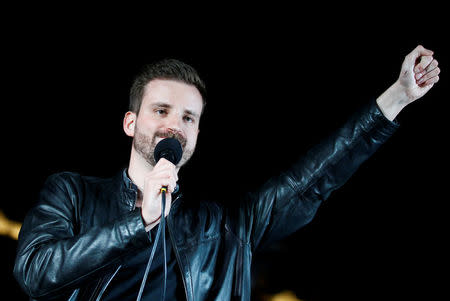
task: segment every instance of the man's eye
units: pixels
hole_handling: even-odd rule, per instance
[[[194,119],[188,116],[185,116],[184,119],[186,122],[193,123],[194,121]]]
[[[155,110],[155,113],[158,115],[163,115],[167,113],[166,110],[162,109],[159,109]]]

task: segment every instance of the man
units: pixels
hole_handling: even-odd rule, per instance
[[[212,202],[191,202],[183,198],[177,187],[178,171],[189,159],[194,151],[199,131],[199,122],[205,103],[205,86],[193,68],[177,60],[165,60],[149,66],[135,81],[130,92],[130,111],[125,114],[123,125],[125,133],[133,139],[129,167],[114,178],[100,179],[67,172],[51,175],[42,189],[39,200],[26,217],[20,235],[14,275],[27,294],[38,300],[136,300],[152,247],[157,246],[156,254],[150,267],[141,300],[158,300],[164,292],[167,300],[250,300],[250,265],[253,252],[261,246],[283,238],[307,224],[313,217],[322,201],[333,191],[342,185],[371,154],[392,135],[398,126],[393,120],[404,107],[426,94],[439,79],[440,70],[432,52],[418,45],[404,60],[398,80],[379,97],[354,116],[336,133],[318,145],[288,170],[266,182],[259,190],[247,194],[237,206],[226,207]],[[165,159],[155,160],[153,153],[157,143],[167,137],[176,138],[182,145],[183,157],[176,166]],[[167,219],[167,259],[162,254],[162,241],[155,242],[162,209],[161,200],[162,192],[166,196],[164,215]],[[167,284],[164,290],[164,269],[167,265]],[[160,189],[167,186],[167,193]]]

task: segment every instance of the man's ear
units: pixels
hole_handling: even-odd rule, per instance
[[[134,137],[134,134],[136,122],[137,117],[136,114],[130,111],[128,111],[125,115],[123,121],[123,129],[126,135],[132,137]]]

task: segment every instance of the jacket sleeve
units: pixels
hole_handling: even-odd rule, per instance
[[[398,127],[398,123],[387,120],[379,109],[375,101],[372,101],[349,119],[341,128],[310,150],[288,170],[280,175],[269,180],[257,191],[249,194],[246,201],[242,202],[244,208],[240,224],[244,224],[245,233],[239,233],[245,236],[244,240],[250,243],[253,249],[288,236],[311,221],[322,201],[328,198],[331,193],[343,185],[365,160],[369,158],[395,131]]]
[[[112,223],[91,228],[83,233],[79,233],[76,214],[75,198],[76,185],[67,173],[50,176],[39,195],[39,200],[26,217],[20,233],[14,271],[14,275],[22,288],[31,298],[50,300],[99,277],[102,272],[118,263],[121,257],[131,250],[152,244],[144,228],[139,210],[131,211]]]

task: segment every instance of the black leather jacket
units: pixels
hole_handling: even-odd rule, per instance
[[[312,219],[322,201],[345,182],[364,161],[394,132],[398,125],[387,120],[379,110],[375,102],[371,102],[330,137],[315,147],[288,170],[266,182],[259,190],[248,194],[238,207],[227,208],[212,202],[202,202],[189,203],[179,196],[174,201],[167,221],[170,237],[182,275],[187,301],[214,300],[250,300],[251,287],[250,268],[253,251],[262,245],[281,239],[302,227]],[[23,289],[34,299],[99,300],[110,280],[120,268],[121,258],[142,248],[151,248],[152,242],[144,228],[139,209],[135,209],[136,187],[124,177],[123,172],[111,179],[102,179],[65,172],[50,176],[40,194],[39,200],[26,217],[20,234],[14,274]]]

